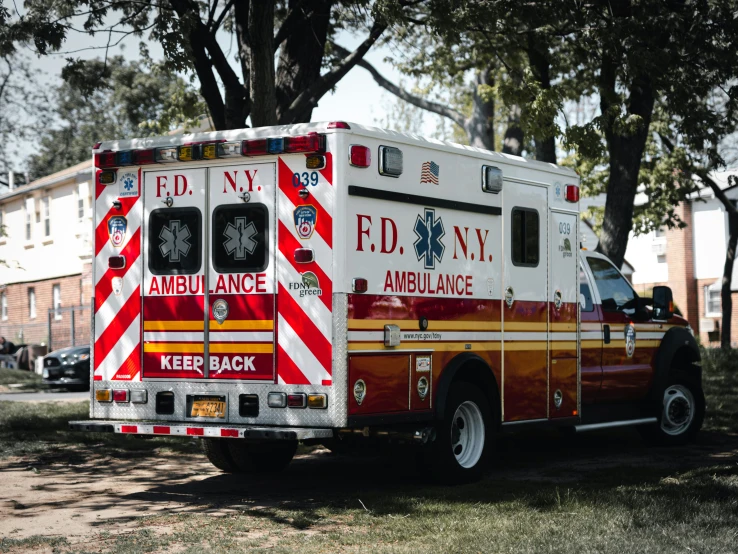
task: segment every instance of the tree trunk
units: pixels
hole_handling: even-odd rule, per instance
[[[503,140],[502,149],[502,153],[514,155],[518,156],[522,156],[524,137],[523,129],[520,126],[521,112],[521,108],[519,104],[513,104],[508,106],[507,128]]]
[[[250,0],[243,0],[234,3],[233,14],[233,22],[238,49],[238,57],[241,68],[244,100],[242,118],[245,124],[246,119],[249,117],[251,109],[250,86],[250,59],[248,25],[250,5]]]
[[[251,120],[254,127],[277,125],[275,82],[274,47],[274,0],[260,0],[251,3],[250,8],[248,25],[249,33],[251,105]]]
[[[733,268],[734,264],[736,249],[738,242],[738,216],[729,213],[729,240],[725,260],[721,291],[722,326],[721,324],[721,348],[725,350],[731,350],[732,296],[731,289]]]
[[[289,0],[289,10],[298,9],[309,15],[292,29],[281,48],[276,78],[276,107],[277,119],[281,120],[281,114],[288,109],[299,93],[306,89],[319,78],[323,60],[333,0]],[[292,122],[310,122],[313,108],[312,106],[296,117]]]
[[[467,119],[463,127],[467,133],[470,145],[476,147],[494,151],[495,147],[494,126],[495,103],[493,98],[485,98],[479,94],[479,87],[483,85],[494,86],[494,77],[491,70],[486,69],[478,72],[475,79],[475,88],[473,93],[472,112],[471,117]]]
[[[528,47],[527,51],[532,73],[538,81],[542,90],[549,90],[551,87],[550,68],[550,61],[548,55],[548,50],[546,45],[542,45],[537,37],[533,33],[529,34]],[[556,164],[555,136],[535,136],[536,160]],[[553,115],[550,121],[547,121],[544,127],[554,129]]]
[[[640,166],[649,130],[654,104],[654,96],[650,80],[646,75],[636,76],[630,86],[630,95],[627,108],[628,115],[640,116],[641,120],[633,131],[617,129],[616,112],[620,106],[613,106],[612,100],[617,102],[615,67],[611,60],[606,58],[603,62],[600,90],[604,129],[610,161],[609,165],[610,171],[606,191],[607,195],[602,229],[597,250],[607,256],[618,268],[622,267],[632,224],[635,196],[637,191]]]

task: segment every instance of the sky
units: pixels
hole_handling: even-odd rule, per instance
[[[397,99],[377,85],[368,72],[356,66],[339,82],[334,91],[326,94],[313,112],[312,121],[348,121],[369,125],[378,125],[385,120],[389,108]],[[101,57],[105,54],[104,49],[94,49],[105,45],[108,35],[99,34],[93,37],[86,34],[70,31],[61,52],[38,58],[30,49],[26,53],[33,67],[41,71],[43,84],[50,87],[61,84],[61,69],[65,64],[65,58],[72,57],[86,59]],[[389,47],[371,48],[365,58],[386,77],[396,83],[402,75],[389,63],[385,62],[384,58],[392,54]],[[117,46],[110,49],[109,55],[121,55],[131,60],[139,58],[139,42],[143,40],[130,35]],[[343,31],[335,40],[350,51],[357,46],[363,38]],[[158,43],[145,41],[153,59],[157,60],[163,58],[163,52]],[[20,155],[23,159],[32,152],[34,145],[29,143],[21,146]],[[226,53],[230,46],[227,36],[220,36],[219,40]],[[12,12],[15,8],[12,0],[1,0]],[[240,71],[233,59],[234,68],[240,76]]]

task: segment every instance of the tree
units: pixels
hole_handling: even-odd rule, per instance
[[[387,28],[386,12],[400,10],[418,0],[389,1],[390,7],[374,5],[368,0],[301,0],[207,1],[185,0],[90,2],[86,0],[27,0],[26,13],[10,22],[10,12],[0,12],[0,25],[5,20],[8,27],[0,32],[0,46],[25,40],[33,43],[39,55],[59,50],[68,32],[79,30],[75,23],[82,19],[82,32],[109,35],[108,46],[114,45],[128,35],[142,36],[147,33],[149,39],[160,43],[164,50],[167,70],[188,72],[197,78],[200,90],[216,129],[243,128],[249,116],[253,126],[285,124],[309,121],[314,107],[363,57]],[[365,37],[356,49],[326,68],[325,50],[328,39],[341,29],[350,29],[363,32]],[[89,63],[69,58],[64,73],[65,79],[85,83],[87,93],[94,89],[99,81]],[[230,35],[236,42],[239,74],[231,63],[219,40],[222,35]]]
[[[710,153],[712,166],[722,163],[713,145],[724,136],[738,98],[738,87],[728,85],[738,77],[738,1],[688,0],[597,0],[583,4],[551,0],[527,3],[505,0],[493,2],[459,2],[455,0],[432,0],[417,7],[411,16],[403,12],[406,21],[431,29],[446,49],[478,54],[471,58],[497,59],[511,78],[509,87],[500,87],[505,103],[521,105],[521,129],[536,136],[536,152],[542,159],[551,155],[553,137],[560,135],[565,146],[576,149],[580,160],[604,160],[607,166],[603,188],[607,196],[599,249],[621,267],[633,223],[635,194],[642,183],[641,171],[644,160],[648,161],[648,147],[657,108],[676,125],[678,132],[690,141],[689,148]],[[554,120],[566,100],[595,95],[599,102],[599,113],[589,121],[560,130]],[[723,86],[730,105],[727,121],[705,98]],[[658,185],[662,188],[672,186],[670,178]],[[420,52],[420,60],[436,54]]]
[[[48,99],[44,89],[38,82],[38,73],[31,68],[27,59],[17,54],[0,54],[0,174],[6,175],[10,171],[20,170],[19,144],[32,138],[41,130],[44,117],[48,111]]]
[[[35,179],[89,159],[92,145],[102,140],[121,139],[164,134],[175,128],[192,126],[197,118],[205,112],[205,105],[198,93],[183,79],[157,65],[148,67],[141,62],[126,62],[121,56],[106,60],[92,60],[86,64],[92,73],[104,75],[102,86],[93,91],[80,90],[76,81],[62,83],[54,93],[49,105],[50,113],[37,137],[40,150],[28,159],[28,170]]]

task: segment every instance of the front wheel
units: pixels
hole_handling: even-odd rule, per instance
[[[444,419],[438,426],[435,440],[425,447],[421,462],[424,468],[435,481],[451,484],[476,481],[481,478],[489,460],[490,453],[493,448],[494,436],[490,403],[478,387],[466,382],[460,382],[453,385],[450,390]]]
[[[683,377],[681,378],[674,378],[665,390],[658,408],[659,412],[659,422],[655,425],[642,428],[642,432],[646,438],[663,445],[681,445],[693,440],[702,425],[706,407],[704,395],[700,383]]]

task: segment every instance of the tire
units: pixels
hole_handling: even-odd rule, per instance
[[[421,467],[433,481],[445,484],[455,484],[472,482],[481,479],[487,466],[494,447],[495,432],[490,404],[486,396],[475,385],[465,382],[458,382],[451,385],[446,405],[446,410],[443,420],[436,427],[436,439],[424,447],[420,461]]]
[[[229,453],[238,471],[242,473],[276,473],[285,469],[289,464],[294,456],[298,445],[297,441],[251,442],[240,440],[229,441],[228,447]]]
[[[660,445],[670,446],[683,445],[693,440],[701,428],[704,418],[706,406],[704,394],[699,381],[680,375],[675,375],[669,382],[659,403],[655,408],[658,414],[658,424],[640,427],[641,434],[650,442]]]
[[[228,447],[228,439],[208,438],[202,439],[203,451],[211,463],[217,468],[226,473],[235,473],[239,472],[238,466],[234,462]]]

